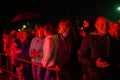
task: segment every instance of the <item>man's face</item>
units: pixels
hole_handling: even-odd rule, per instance
[[[106,23],[107,25],[107,20],[105,18],[99,17],[101,18],[98,18],[95,24],[95,26],[99,34],[103,35],[107,33],[107,27]]]
[[[58,32],[59,34],[63,34],[67,32],[69,32],[69,27],[64,24],[60,23],[62,24],[59,24],[58,28]]]
[[[64,26],[59,26],[58,29],[58,33],[60,34],[64,34],[66,29],[66,27]]]
[[[38,28],[36,31],[36,36],[41,37],[44,35],[43,32],[43,28],[41,27],[42,28]]]

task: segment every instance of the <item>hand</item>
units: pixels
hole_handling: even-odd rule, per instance
[[[35,57],[39,57],[40,55],[37,51],[35,54]]]
[[[58,69],[56,70],[60,71],[59,65],[58,67],[56,64],[55,69]]]
[[[96,66],[100,68],[106,68],[110,66],[108,63],[109,62],[103,61],[105,62],[101,62],[101,58],[98,58],[96,61]]]
[[[33,53],[31,53],[30,56],[31,58],[35,58],[35,54]]]

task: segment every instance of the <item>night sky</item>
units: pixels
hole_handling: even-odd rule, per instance
[[[0,28],[7,28],[4,26],[9,26],[10,23],[11,25],[11,21],[15,16],[16,15],[24,12],[28,12],[32,11],[40,13],[41,16],[45,18],[45,19],[49,21],[53,21],[53,22],[60,19],[61,18],[67,17],[78,18],[80,19],[82,17],[87,16],[85,15],[94,16],[103,15],[108,16],[108,17],[113,19],[114,18],[118,19],[120,17],[120,13],[118,13],[115,11],[115,7],[120,4],[120,0],[13,0],[15,1],[11,0],[4,0],[4,1],[2,0],[0,4]]]

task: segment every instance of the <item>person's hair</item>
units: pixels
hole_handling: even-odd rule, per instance
[[[83,22],[84,20],[90,23],[92,22],[92,17],[90,16],[86,16],[83,18]]]
[[[61,21],[60,19],[59,25],[64,25],[68,27],[71,26],[71,23],[69,19],[62,19]]]
[[[102,18],[107,20],[107,17],[105,16],[98,16],[97,18],[96,16],[95,23],[99,20],[98,19]]]
[[[50,24],[46,24],[44,27],[44,31],[45,29],[48,33],[53,34],[55,33],[54,27]]]
[[[62,19],[59,23],[59,25],[62,24],[68,27],[69,27],[70,31],[69,32],[72,36],[74,40],[76,45],[79,46],[78,36],[77,29],[75,26],[73,26],[71,19]]]
[[[39,23],[35,23],[34,25],[34,29],[35,31],[41,27],[43,26]]]

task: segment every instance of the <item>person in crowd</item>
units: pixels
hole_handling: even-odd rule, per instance
[[[23,42],[21,46],[21,56],[23,57],[20,57],[24,60],[30,61],[29,51],[30,45],[32,38],[29,31],[27,30],[23,30],[22,33],[23,41],[22,39]],[[33,80],[32,75],[32,69],[31,64],[26,62],[22,62],[23,64],[23,72],[24,80]]]
[[[43,47],[43,57],[41,63],[44,67],[47,67],[45,75],[44,80],[56,80],[55,73],[55,71],[48,69],[50,68],[54,68],[55,66],[56,53],[57,49],[57,43],[58,37],[56,33],[55,35],[55,32],[54,27],[50,24],[46,24],[44,27],[44,35],[46,36],[45,39]]]
[[[8,48],[7,49],[7,44],[9,40],[9,34],[7,33],[3,33],[2,37],[3,43],[4,41],[3,49],[6,54],[7,54]]]
[[[10,71],[11,69],[11,65],[10,52],[10,45],[11,43],[10,34],[6,32],[4,32],[2,36],[2,39],[4,43],[3,47],[6,57],[6,70]],[[10,77],[11,79],[11,76]]]
[[[33,26],[33,28],[31,32],[31,37],[35,37],[36,35],[36,30],[40,27],[38,26],[43,26],[39,23],[34,23]]]
[[[1,35],[0,40],[0,47],[1,45],[0,50],[0,52],[1,56],[0,54],[1,60],[1,67],[7,69],[7,57],[9,56],[6,56],[7,48],[6,50],[7,43],[9,39],[9,34],[7,32],[3,32]],[[2,69],[0,69],[0,73],[3,73]]]
[[[36,63],[34,64],[32,64],[32,69],[33,79],[36,80],[41,80],[42,76],[40,75],[41,73],[41,67],[36,65],[35,64],[41,64],[41,60],[43,55],[43,46],[45,35],[44,37],[43,31],[43,27],[42,26],[38,26],[40,27],[36,30],[35,35],[35,37],[33,37],[31,42],[29,51],[29,55],[31,59],[32,63]]]
[[[78,38],[76,34],[78,34],[75,32],[77,32],[72,25],[70,19],[62,19],[58,24],[58,36],[57,49],[56,64],[56,68],[60,70],[58,74],[59,80],[78,80],[78,60],[77,56],[78,46]]]
[[[85,16],[82,20],[82,27],[78,28],[78,30],[80,41],[79,39],[80,43],[81,45],[81,43],[83,39],[83,38],[89,35],[93,32],[95,31],[94,23],[94,19],[90,16]],[[81,74],[82,77],[80,77],[84,80],[87,80],[88,76],[88,73],[86,69],[86,65],[85,67],[82,63],[81,68],[81,72],[82,76]],[[78,50],[78,52],[79,52],[79,51]],[[81,63],[80,62],[80,64],[81,64]]]
[[[88,80],[118,80],[120,79],[119,76],[118,71],[119,67],[118,65],[120,61],[118,56],[120,51],[119,50],[117,40],[108,33],[107,18],[103,16],[100,16],[96,18],[95,24],[96,32],[95,32],[90,35],[85,37],[82,41],[79,53],[78,54],[79,61],[84,65],[86,65],[87,70],[88,72],[88,76],[89,76]]]
[[[120,45],[120,24],[117,22],[110,21],[109,24],[109,26],[108,31],[111,36],[115,37],[118,41],[119,47]]]
[[[111,36],[115,37],[117,40],[120,38],[120,24],[117,22],[111,22],[113,23],[109,22],[109,30],[108,30]]]
[[[15,66],[17,74],[19,80],[23,80],[23,77],[22,66],[19,60],[15,58],[18,57],[16,58],[21,58],[21,51],[20,46],[21,48],[21,42],[17,37],[17,31],[16,30],[12,30],[10,33],[11,44],[10,45],[10,52],[11,62],[12,67],[11,65],[11,67],[12,71]]]
[[[94,25],[94,20],[91,16],[87,16],[83,18],[82,21],[82,27],[80,27],[79,32],[79,34],[83,37],[87,36],[88,35],[95,30]]]
[[[120,49],[120,26],[119,22],[112,22],[114,21],[110,22],[109,21],[109,25],[110,23],[112,24],[110,25],[109,26],[109,30],[108,30],[111,36],[115,37],[117,39],[119,47]],[[120,72],[120,68],[118,71]],[[120,63],[119,64],[120,66]],[[119,74],[120,74],[120,73],[119,72]]]

